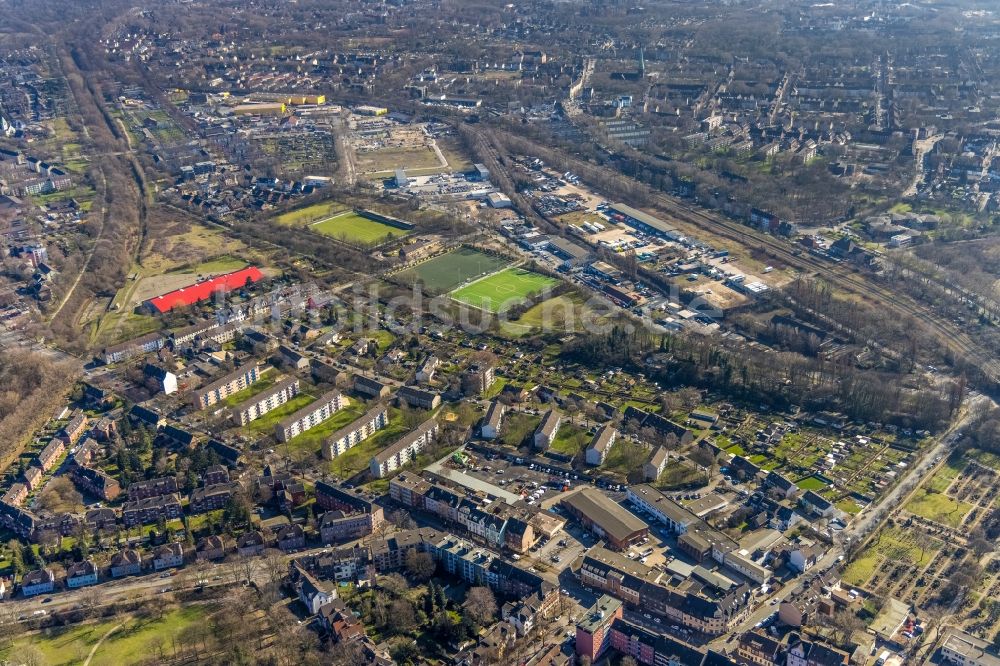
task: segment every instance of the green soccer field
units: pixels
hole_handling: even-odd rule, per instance
[[[372,245],[391,239],[404,236],[407,232],[401,229],[369,219],[352,211],[348,211],[315,223],[310,226],[312,230],[327,236],[353,244]]]
[[[494,313],[500,312],[524,300],[528,295],[541,291],[547,287],[554,286],[558,281],[553,278],[519,268],[509,268],[471,283],[452,292],[451,297],[459,301]]]
[[[509,260],[464,247],[456,250],[425,261],[398,274],[401,279],[422,283],[426,289],[434,293],[445,293],[478,276],[484,276],[509,266]]]

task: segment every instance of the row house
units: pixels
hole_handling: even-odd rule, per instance
[[[56,437],[69,446],[75,444],[86,431],[89,421],[85,414],[78,414],[71,419],[59,432]]]
[[[175,476],[164,476],[132,483],[127,489],[127,496],[130,501],[134,501],[176,493],[178,489]]]
[[[278,528],[275,533],[275,540],[278,548],[286,552],[300,550],[305,547],[305,536],[303,528],[297,524],[289,524]]]
[[[155,332],[102,349],[98,356],[102,362],[109,365],[121,362],[142,354],[158,351],[166,346],[167,338],[157,332]]]
[[[184,565],[185,552],[183,544],[174,542],[176,543],[165,544],[156,549],[153,554],[153,571],[162,571],[166,569],[179,567]]]
[[[372,533],[378,530],[384,522],[384,512],[383,508],[361,495],[343,490],[326,482],[318,481],[315,486],[316,505],[328,511],[339,511],[348,516],[358,514],[365,516],[367,523],[367,533]]]
[[[49,516],[41,516],[36,518],[34,527],[35,527],[34,533],[31,538],[36,541],[41,540],[41,535],[45,533],[67,537],[76,533],[79,528],[81,521],[77,515],[66,512]]]
[[[357,393],[372,399],[383,399],[389,396],[390,392],[389,386],[375,379],[360,375],[355,375],[353,382],[353,390]]]
[[[36,455],[36,462],[43,472],[46,472],[53,468],[58,459],[65,451],[65,445],[63,441],[59,439],[53,439]]]
[[[31,512],[14,505],[4,502],[0,502],[0,523],[5,527],[24,539],[28,539],[33,538],[38,520],[37,516]]]
[[[71,478],[81,491],[106,501],[113,501],[121,492],[120,484],[117,480],[100,470],[78,466],[73,469]]]
[[[145,407],[137,404],[132,407],[128,413],[128,418],[132,424],[139,427],[144,427],[153,430],[158,430],[162,428],[166,425],[166,418],[155,409]]]
[[[194,433],[179,427],[171,425],[167,425],[161,431],[157,437],[156,444],[180,450],[189,449],[195,444],[196,439]]]
[[[25,483],[15,482],[4,495],[2,499],[3,504],[17,507],[21,505],[27,497],[29,493],[29,488]]]
[[[668,619],[672,623],[711,635],[721,635],[747,618],[751,610],[749,587],[744,584],[725,589],[714,584],[707,572],[699,573],[697,568],[690,578],[665,577],[660,572],[601,547],[594,547],[581,560],[576,574],[582,584],[609,594],[632,606]]]
[[[98,570],[96,565],[93,560],[88,559],[81,562],[77,562],[70,565],[66,570],[66,587],[72,589],[97,584],[98,582]]]
[[[228,469],[221,465],[212,465],[207,468],[202,476],[203,484],[206,486],[228,483],[230,480],[230,475]]]
[[[93,532],[114,530],[117,524],[117,515],[114,510],[106,507],[88,509],[84,515],[84,524]]]
[[[319,529],[322,542],[327,545],[360,538],[372,534],[371,525],[371,514],[348,514],[341,510],[332,510],[324,513],[321,517],[319,523]]]
[[[608,638],[609,646],[621,654],[630,656],[640,664],[660,666],[699,666],[704,663],[705,653],[698,649],[680,642],[666,635],[648,630],[640,626],[633,624],[622,618],[617,618],[611,623]]]
[[[38,489],[42,484],[44,478],[44,474],[41,468],[33,465],[31,465],[25,469],[22,475],[23,481],[23,485],[29,492]]]
[[[198,339],[215,329],[219,328],[220,324],[214,320],[199,322],[183,328],[173,330],[170,335],[172,347],[176,350],[192,345]]]
[[[439,393],[412,386],[404,386],[397,391],[396,396],[400,403],[416,408],[428,410],[435,409],[441,404],[441,397]]]
[[[229,500],[238,488],[238,484],[230,483],[221,483],[196,489],[190,494],[188,507],[190,513],[194,515],[224,508]]]
[[[615,442],[618,434],[616,429],[613,426],[605,425],[598,430],[585,452],[585,457],[587,465],[597,466],[603,464]]]
[[[667,448],[663,446],[659,446],[654,451],[642,468],[644,480],[655,482],[663,473],[669,460],[669,452]]]
[[[639,484],[628,488],[626,494],[626,500],[640,511],[652,517],[659,522],[665,525],[676,535],[681,535],[688,531],[689,527],[700,523],[701,519],[697,518],[693,513],[653,486],[645,484]]]
[[[758,666],[772,666],[780,661],[785,653],[781,642],[761,633],[751,631],[742,635],[739,640],[736,652],[742,663]]]
[[[248,557],[262,555],[266,548],[266,539],[263,533],[257,530],[250,530],[240,535],[237,540],[237,552],[240,557]]]
[[[360,586],[364,586],[371,578],[370,564],[372,559],[370,549],[359,546],[351,547],[326,549],[321,553],[299,557],[293,563],[292,572],[296,569],[307,570],[321,578],[339,581],[358,581]]]
[[[534,448],[541,450],[547,450],[554,440],[559,427],[561,423],[561,414],[554,409],[550,409],[544,414],[542,419],[535,431],[533,437]]]
[[[480,428],[480,435],[483,439],[490,440],[496,439],[499,435],[502,424],[503,417],[506,411],[506,406],[497,400],[492,400]]]
[[[161,366],[151,363],[146,363],[143,369],[143,373],[146,380],[146,384],[153,390],[169,395],[175,393],[178,389],[177,376],[172,372]]]
[[[208,561],[219,560],[224,559],[229,548],[228,544],[224,536],[218,535],[210,535],[199,539],[196,548],[196,560],[201,561]]]
[[[177,519],[181,517],[182,511],[180,499],[176,494],[171,494],[126,502],[122,507],[122,520],[125,527],[130,527],[157,522],[161,517],[166,520]]]
[[[47,568],[43,568],[27,572],[22,576],[21,583],[21,589],[23,596],[28,597],[53,592],[55,584],[55,576],[52,570]]]

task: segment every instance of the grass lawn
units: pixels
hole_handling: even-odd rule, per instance
[[[556,279],[519,268],[509,268],[464,286],[452,292],[451,296],[456,300],[492,312],[500,312],[524,300],[528,295],[539,292],[558,283]]]
[[[91,666],[117,666],[146,660],[153,651],[149,646],[158,644],[163,645],[165,651],[169,654],[174,639],[180,637],[187,628],[203,621],[207,613],[204,606],[191,605],[166,613],[160,620],[138,621],[129,621],[126,626],[113,634],[103,643],[91,662]]]
[[[966,514],[972,509],[972,505],[966,502],[954,500],[939,492],[930,491],[926,488],[922,488],[904,507],[907,511],[930,520],[954,527],[958,527]]]
[[[277,223],[284,225],[303,225],[314,221],[326,219],[349,208],[340,202],[331,200],[296,209],[281,214],[274,218]]]
[[[996,470],[1000,470],[1000,457],[992,453],[976,449],[969,452],[969,456],[981,464]]]
[[[827,487],[828,484],[815,476],[810,476],[796,482],[797,486],[804,491],[810,490],[819,491]]]
[[[407,235],[407,231],[368,218],[351,211],[347,211],[309,225],[311,229],[316,232],[348,243],[366,245],[373,245],[390,239]]]
[[[407,147],[387,147],[374,151],[356,154],[356,161],[359,171],[381,173],[400,168],[408,170],[415,169],[421,169],[440,168],[441,164],[435,152],[428,146],[409,146]]]
[[[200,514],[189,516],[187,520],[187,524],[193,535],[196,534],[211,523],[217,524],[221,522],[224,511],[223,509],[219,509]]]
[[[339,429],[347,425],[364,414],[366,409],[364,404],[357,401],[352,400],[351,404],[338,411],[324,422],[296,436],[286,443],[280,445],[288,451],[308,451],[321,456],[321,447],[324,440]]]
[[[10,647],[0,651],[0,657],[4,660],[13,659],[12,663],[18,663],[18,654],[21,649],[31,645],[40,652],[48,666],[59,666],[82,663],[95,643],[115,624],[114,620],[64,629],[45,631],[38,634],[26,635],[15,639]]]
[[[863,585],[878,571],[883,562],[903,562],[919,566],[928,564],[941,547],[941,542],[923,535],[918,536],[910,534],[898,527],[883,529],[863,552],[849,564],[843,573],[843,581],[853,585]]]
[[[248,427],[251,432],[258,436],[273,433],[276,424],[299,409],[313,402],[316,398],[312,395],[308,393],[300,393],[280,407],[268,413],[262,417],[250,423]]]
[[[705,480],[705,474],[691,463],[681,460],[673,459],[666,466],[663,472],[657,480],[656,487],[665,490],[670,490],[675,489]]]
[[[508,259],[493,256],[464,247],[449,253],[438,256],[423,262],[398,274],[401,279],[419,282],[434,293],[441,293],[449,291],[477,276],[484,276],[499,270],[509,265]]]
[[[538,331],[548,332],[552,331],[571,332],[583,330],[588,322],[603,323],[606,319],[588,306],[580,294],[573,293],[561,295],[544,301],[535,305],[522,314],[519,319],[502,323],[501,333],[509,337],[519,337]]]
[[[511,412],[505,418],[500,437],[501,443],[511,446],[519,446],[526,437],[537,428],[541,420],[540,417],[519,412]]]
[[[103,642],[91,661],[92,666],[121,666],[145,661],[154,651],[149,647],[155,643],[162,644],[166,654],[170,654],[172,641],[181,635],[186,628],[204,620],[207,613],[206,607],[193,605],[165,613],[161,619],[139,620],[129,619],[124,627],[116,631]],[[92,648],[117,623],[113,620],[46,631],[41,633],[21,636],[15,639],[10,647],[0,651],[0,659],[17,661],[20,649],[30,646],[38,650],[48,666],[66,666],[83,663]]]
[[[851,515],[854,515],[860,512],[861,508],[855,501],[849,498],[846,498],[836,502],[836,507],[841,510]]]
[[[959,475],[965,467],[967,463],[964,459],[949,458],[946,462],[933,476],[925,487],[926,488],[941,493],[945,493],[950,485]],[[969,454],[971,458],[973,453],[971,450]]]
[[[559,428],[550,449],[560,453],[575,456],[583,451],[592,438],[585,429],[569,422],[564,422]]]
[[[638,472],[649,457],[651,452],[643,446],[620,437],[608,453],[605,462],[600,466],[601,470],[627,478],[631,474]]]

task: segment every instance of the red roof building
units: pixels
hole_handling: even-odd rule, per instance
[[[243,269],[190,285],[167,293],[148,300],[146,304],[153,312],[161,314],[168,312],[177,307],[192,305],[204,300],[211,298],[213,294],[220,291],[224,293],[245,287],[248,282],[256,282],[264,278],[259,268],[249,266]]]

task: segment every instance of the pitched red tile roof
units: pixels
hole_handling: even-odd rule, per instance
[[[158,313],[166,313],[176,307],[191,305],[209,298],[217,291],[226,292],[242,288],[246,285],[247,281],[256,282],[263,279],[263,275],[259,269],[253,266],[249,266],[243,269],[229,273],[182,288],[167,293],[147,301]]]

